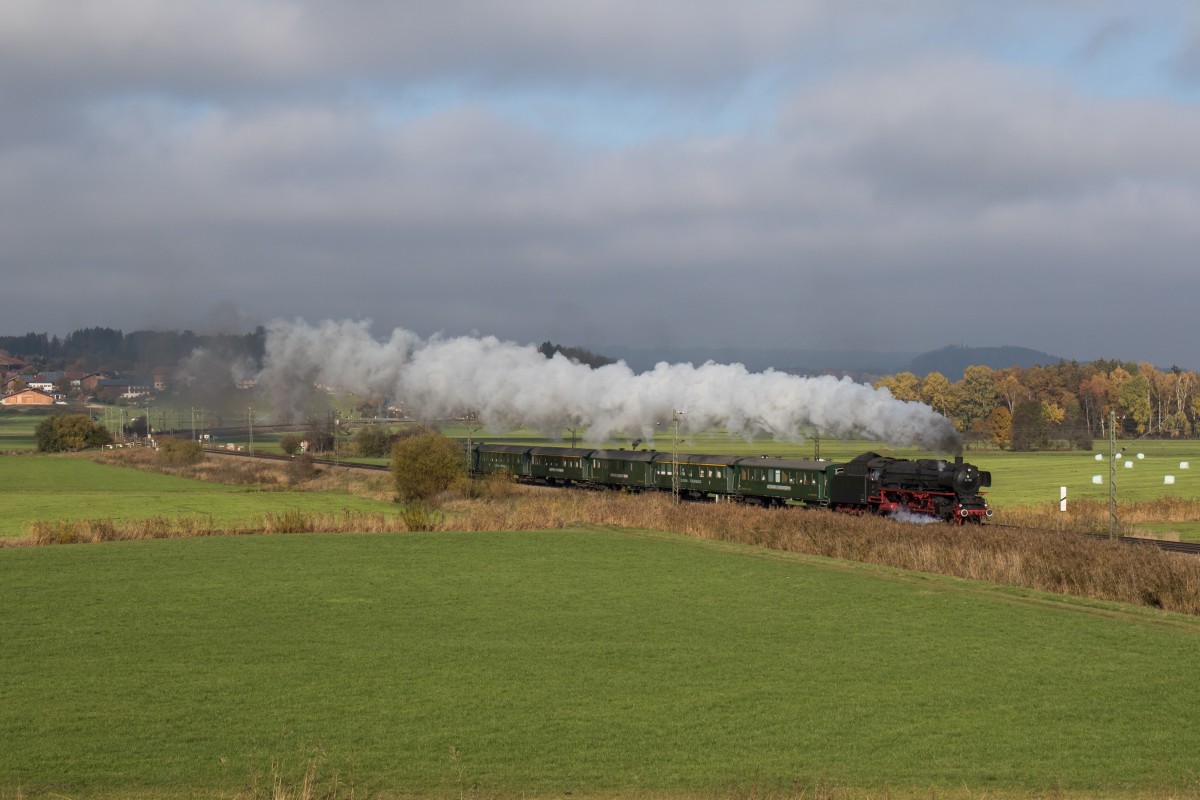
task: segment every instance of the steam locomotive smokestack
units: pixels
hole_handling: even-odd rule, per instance
[[[474,413],[490,430],[526,426],[557,433],[567,426],[588,429],[589,440],[602,441],[617,433],[651,439],[657,423],[671,419],[672,411],[686,411],[680,426],[690,432],[722,428],[739,435],[767,434],[796,441],[809,426],[837,437],[860,436],[944,453],[961,452],[961,439],[950,422],[923,403],[897,400],[886,390],[828,376],[804,378],[773,371],[752,374],[739,364],[658,364],[652,371],[636,374],[623,362],[594,369],[557,355],[548,359],[535,348],[487,337],[430,338],[426,340],[399,328],[383,343],[369,335],[370,322],[327,321],[315,326],[302,322],[277,321],[268,326],[264,364],[258,384],[267,388],[279,408],[291,407],[317,383],[360,393],[377,393],[403,401],[412,415],[440,419]]]

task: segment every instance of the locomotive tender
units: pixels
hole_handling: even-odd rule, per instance
[[[734,501],[773,507],[795,504],[830,508],[844,512],[888,514],[906,512],[957,523],[980,522],[993,514],[979,491],[991,485],[991,475],[958,457],[951,461],[936,459],[906,460],[865,453],[848,462],[761,457],[679,454],[676,460],[671,453],[651,450],[625,450],[481,444],[469,448],[470,469],[473,475],[507,474],[529,483],[631,491],[672,491],[677,472],[680,496],[692,500]]]

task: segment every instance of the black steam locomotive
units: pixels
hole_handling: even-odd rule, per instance
[[[851,511],[869,510],[875,513],[909,513],[957,522],[979,522],[993,514],[979,490],[991,486],[991,475],[958,457],[952,462],[940,459],[911,460],[891,458],[868,452],[842,465],[839,472],[831,480],[829,505],[834,508]]]

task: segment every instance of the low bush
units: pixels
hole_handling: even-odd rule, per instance
[[[399,439],[392,447],[391,471],[395,484],[397,499],[402,502],[414,500],[427,501],[466,480],[466,466],[463,448],[456,441],[435,432],[429,432]]]
[[[358,429],[353,438],[354,447],[359,456],[369,458],[380,458],[388,455],[392,442],[391,438],[386,428],[378,425],[372,425]]]
[[[289,484],[295,485],[312,480],[317,474],[313,456],[306,453],[295,457],[293,461],[288,464],[287,471],[287,479]]]
[[[204,460],[205,454],[203,447],[199,442],[177,438],[168,437],[159,439],[157,451],[157,461],[161,464],[172,466],[187,466],[197,464]]]

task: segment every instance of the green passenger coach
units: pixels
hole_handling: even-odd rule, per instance
[[[590,464],[588,458],[593,451],[589,449],[557,447],[533,447],[529,449],[530,459],[530,475],[534,480],[550,484],[562,484],[567,485],[585,482],[590,478]]]
[[[663,459],[654,462],[655,487],[664,491],[672,491],[677,470],[680,495],[701,500],[711,495],[721,498],[734,494],[736,485],[734,466],[740,458],[724,456],[680,454],[676,460],[669,454],[663,453]]]
[[[656,451],[597,450],[590,455],[591,481],[602,486],[611,486],[637,492],[655,488],[655,463],[669,455]]]
[[[479,474],[505,474],[520,478],[529,478],[529,447],[507,445],[479,444],[473,448],[472,471]]]
[[[789,502],[811,505],[827,505],[829,498],[829,474],[837,466],[831,462],[762,457],[739,459],[736,465],[738,495],[747,501],[770,506],[781,506]]]

